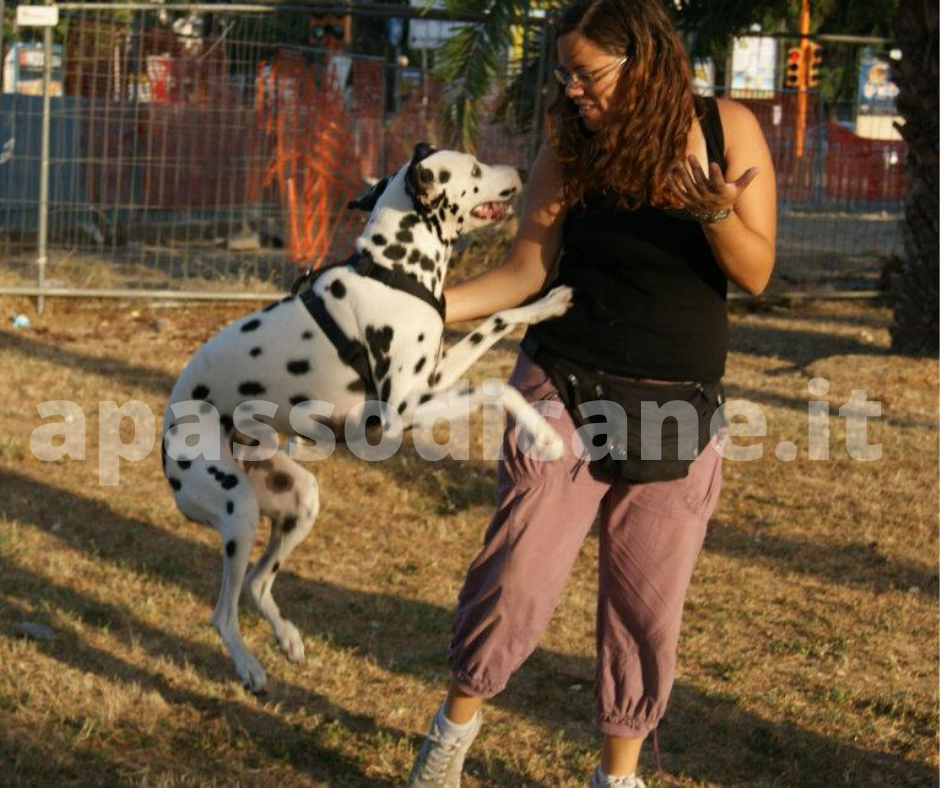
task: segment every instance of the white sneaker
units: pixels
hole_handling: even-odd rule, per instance
[[[482,723],[482,712],[478,710],[470,722],[471,726],[467,732],[459,737],[447,737],[441,733],[436,715],[416,758],[405,788],[460,788],[462,768],[468,751],[479,731]]]
[[[605,774],[599,766],[593,774],[590,783],[590,788],[646,788],[644,781],[635,774],[620,776],[611,776]]]

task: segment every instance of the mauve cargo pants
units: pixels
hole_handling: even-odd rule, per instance
[[[473,696],[494,697],[534,649],[549,620],[580,547],[600,510],[599,583],[596,630],[595,716],[603,734],[640,738],[656,727],[665,710],[674,679],[677,645],[686,590],[721,488],[721,458],[715,448],[718,435],[693,463],[686,479],[640,484],[596,478],[570,449],[576,425],[563,407],[560,417],[550,421],[565,442],[565,456],[551,463],[525,457],[510,425],[498,471],[498,505],[481,550],[469,568],[458,602],[450,659],[457,687]],[[510,382],[531,402],[553,398],[556,390],[543,369],[521,352]]]

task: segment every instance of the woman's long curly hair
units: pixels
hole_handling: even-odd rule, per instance
[[[587,193],[615,197],[619,208],[631,211],[647,203],[661,208],[672,204],[667,191],[667,173],[684,155],[695,112],[690,69],[685,49],[661,0],[573,0],[554,20],[556,38],[575,31],[614,55],[626,55],[628,59],[619,74],[603,128],[593,134],[584,127],[575,103],[561,90],[548,112],[549,141],[555,148],[564,174],[564,196],[571,207],[584,203]]]

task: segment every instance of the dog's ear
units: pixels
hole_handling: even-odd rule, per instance
[[[373,185],[367,193],[362,196],[348,202],[347,209],[357,209],[370,212],[374,209],[379,199],[387,187],[390,177],[385,177]]]
[[[406,190],[417,208],[424,206],[426,196],[432,190],[434,181],[434,174],[429,168],[421,167],[420,162],[437,152],[436,148],[425,142],[421,142],[416,145],[405,178],[405,184]]]

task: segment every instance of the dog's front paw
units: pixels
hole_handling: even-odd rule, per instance
[[[559,317],[565,314],[571,307],[573,300],[573,289],[569,286],[558,286],[549,291],[549,293],[537,302],[543,309],[543,315],[540,319],[544,320]]]
[[[281,630],[277,637],[280,648],[290,662],[301,664],[305,663],[305,649],[301,634],[294,624],[289,621],[284,621],[281,626]]]

